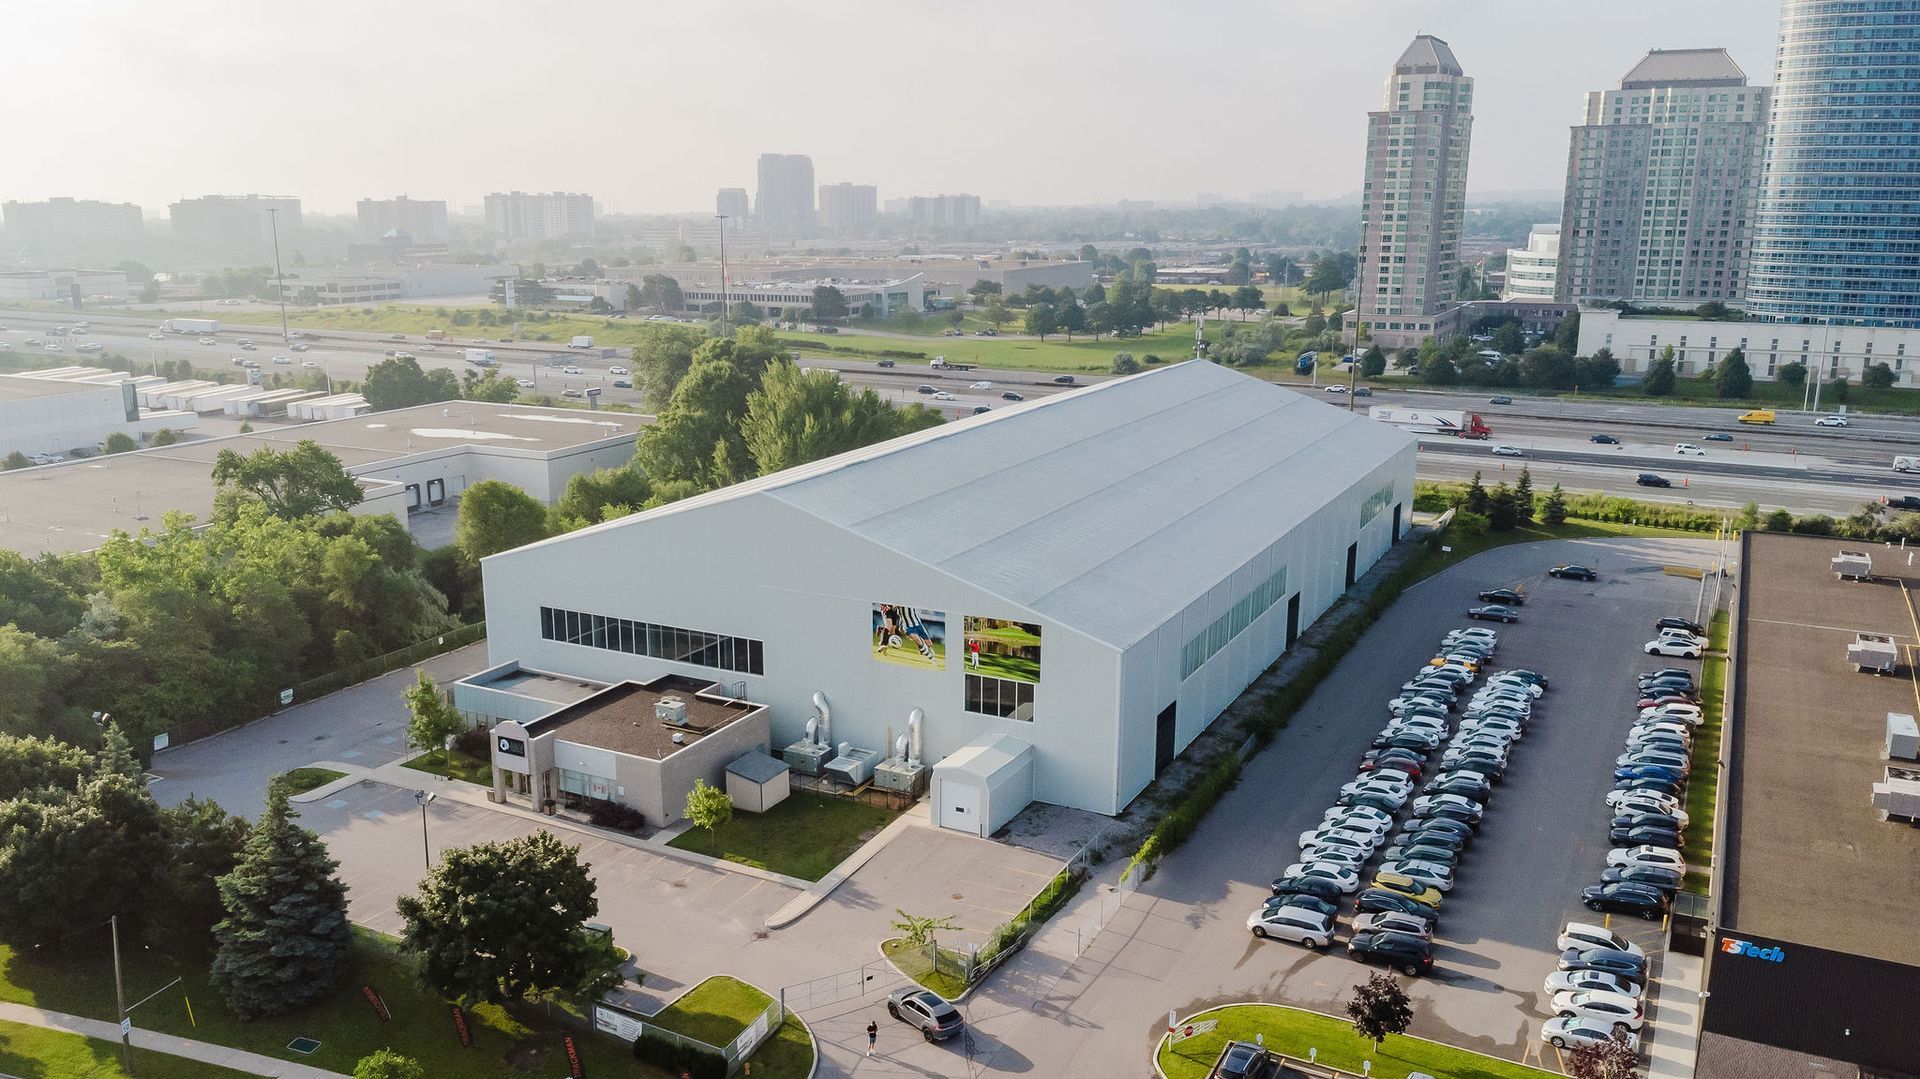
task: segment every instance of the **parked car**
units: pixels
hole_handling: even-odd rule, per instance
[[[1290,907],[1314,911],[1330,916],[1338,915],[1340,904],[1302,893],[1280,896],[1270,896],[1266,901],[1265,906],[1272,908]]]
[[[1389,870],[1384,870],[1376,874],[1369,887],[1405,895],[1435,909],[1440,907],[1443,897],[1439,890],[1400,872]]]
[[[1684,859],[1677,849],[1647,845],[1625,848],[1616,848],[1609,851],[1606,857],[1606,864],[1610,867],[1645,866],[1668,869],[1684,874],[1687,868]]]
[[[919,1029],[927,1042],[943,1041],[961,1033],[965,1025],[959,1011],[949,1002],[928,990],[917,988],[900,988],[889,994],[887,1008],[889,1015]]]
[[[1673,485],[1669,480],[1657,474],[1649,473],[1639,473],[1636,478],[1636,484],[1644,487],[1669,488]]]
[[[1453,869],[1450,862],[1421,862],[1402,860],[1383,863],[1375,880],[1377,885],[1381,876],[1394,875],[1404,877],[1416,884],[1442,894],[1451,891],[1454,885]]]
[[[1409,914],[1427,921],[1430,926],[1437,922],[1438,917],[1437,908],[1409,895],[1380,888],[1369,888],[1360,892],[1355,899],[1356,914],[1396,912]]]
[[[1667,894],[1656,887],[1635,882],[1621,881],[1589,885],[1582,889],[1582,902],[1595,912],[1632,914],[1648,920],[1655,920],[1665,915],[1668,907]]]
[[[1564,951],[1559,961],[1558,968],[1563,971],[1586,970],[1597,970],[1622,976],[1637,981],[1644,981],[1647,970],[1646,957],[1618,950],[1601,948],[1571,948]]]
[[[1265,1048],[1258,1044],[1243,1042],[1232,1042],[1227,1045],[1217,1066],[1207,1079],[1268,1079],[1274,1072],[1272,1059]]]
[[[1500,604],[1488,604],[1480,607],[1469,608],[1466,612],[1467,617],[1474,619],[1496,621],[1510,624],[1518,621],[1518,612],[1512,607]]]
[[[1355,933],[1346,946],[1349,956],[1361,962],[1388,966],[1410,977],[1422,975],[1430,971],[1433,963],[1431,941],[1426,938],[1388,932]]]
[[[1599,990],[1573,990],[1556,994],[1549,1005],[1560,1017],[1572,1017],[1612,1024],[1615,1030],[1636,1031],[1640,1029],[1643,1019],[1642,1006],[1637,998]]]
[[[1673,656],[1684,658],[1699,658],[1702,654],[1702,647],[1687,640],[1665,637],[1661,637],[1646,643],[1644,647],[1645,652],[1650,655]]]
[[[1389,828],[1394,824],[1393,814],[1374,809],[1355,807],[1336,807],[1328,808],[1323,815],[1323,821],[1376,821]]]
[[[1563,927],[1555,946],[1562,951],[1571,948],[1606,948],[1627,952],[1644,957],[1644,950],[1618,934],[1603,926],[1580,922],[1569,922]]]
[[[1482,602],[1513,606],[1523,605],[1525,601],[1525,594],[1515,589],[1502,587],[1483,590],[1477,593],[1477,598]]]
[[[1684,884],[1684,874],[1678,871],[1656,866],[1640,865],[1610,867],[1602,872],[1601,883],[1633,882],[1653,887],[1670,896]]]
[[[1587,990],[1595,990],[1616,993],[1637,999],[1644,993],[1644,986],[1632,980],[1616,975],[1595,970],[1557,971],[1550,972],[1545,981],[1544,990],[1550,997],[1561,992]]]
[[[1285,876],[1275,879],[1270,886],[1272,894],[1276,896],[1286,896],[1302,894],[1329,901],[1337,900],[1346,894],[1335,881],[1321,877]]]
[[[1291,864],[1283,871],[1282,878],[1293,877],[1312,879],[1319,878],[1332,882],[1341,894],[1351,894],[1359,889],[1360,880],[1355,867],[1332,861],[1304,861]]]
[[[1556,578],[1589,581],[1597,581],[1597,573],[1593,568],[1579,564],[1560,564],[1549,569],[1548,575]]]
[[[1558,1049],[1567,1049],[1603,1043],[1613,1038],[1613,1027],[1604,1020],[1578,1017],[1556,1017],[1543,1023],[1541,1039]],[[1624,1040],[1637,1052],[1638,1048],[1638,1036],[1631,1033],[1623,1033]]]
[[[1401,911],[1384,911],[1356,914],[1353,924],[1355,933],[1389,932],[1424,939],[1430,939],[1433,927],[1430,919]]]
[[[1264,939],[1278,939],[1317,949],[1328,947],[1334,938],[1334,924],[1332,916],[1297,907],[1263,907],[1248,915],[1247,926],[1253,937]]]
[[[1658,619],[1654,624],[1654,628],[1658,631],[1673,628],[1682,629],[1695,634],[1702,634],[1706,633],[1706,627],[1691,620],[1676,616],[1669,616]],[[1689,673],[1676,668],[1670,668],[1669,670],[1681,673]]]

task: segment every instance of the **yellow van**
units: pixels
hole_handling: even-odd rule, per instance
[[[1761,409],[1745,412],[1737,417],[1738,422],[1745,424],[1755,424],[1770,425],[1774,423],[1776,418],[1774,410],[1769,409]]]

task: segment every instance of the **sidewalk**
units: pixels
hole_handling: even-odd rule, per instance
[[[1695,1072],[1701,1011],[1700,991],[1703,987],[1704,962],[1702,958],[1669,950],[1664,955],[1660,976],[1651,986],[1652,1000],[1646,1018],[1651,1032],[1648,1048],[1649,1062],[1648,1079],[1691,1079]]]
[[[135,1047],[190,1059],[260,1076],[285,1077],[289,1079],[350,1079],[343,1074],[248,1052],[137,1028],[132,1031],[132,1043]],[[0,1001],[0,1019],[43,1028],[68,1032],[117,1043],[120,1038],[119,1027],[113,1022],[91,1019]]]

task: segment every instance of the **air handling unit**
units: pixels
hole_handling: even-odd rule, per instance
[[[1898,656],[1897,646],[1889,635],[1859,633],[1847,651],[1847,660],[1857,672],[1871,671],[1877,675],[1893,673],[1897,666]]]
[[[1830,567],[1837,579],[1861,581],[1872,578],[1872,558],[1868,552],[1842,550],[1830,560]]]

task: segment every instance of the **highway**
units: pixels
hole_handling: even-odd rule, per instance
[[[1920,453],[1920,418],[1880,415],[1851,417],[1848,428],[1816,428],[1814,413],[1782,412],[1773,426],[1740,425],[1736,409],[1513,395],[1512,405],[1491,404],[1487,393],[1381,389],[1357,401],[1305,382],[1282,383],[1337,405],[1393,405],[1478,412],[1495,431],[1486,443],[1424,435],[1419,475],[1432,480],[1466,479],[1478,468],[1491,483],[1527,464],[1539,489],[1558,481],[1569,490],[1596,490],[1650,500],[1736,508],[1749,500],[1802,512],[1850,513],[1866,501],[1920,490],[1890,468],[1894,454]],[[76,351],[86,341],[131,358],[137,366],[184,358],[203,368],[224,367],[243,357],[259,361],[263,371],[298,372],[305,360],[330,376],[357,381],[392,348],[411,352],[424,367],[465,371],[464,347],[492,350],[504,376],[525,382],[528,395],[601,389],[600,403],[645,407],[638,391],[613,385],[628,364],[622,350],[582,352],[554,343],[465,339],[433,344],[411,334],[402,342],[376,332],[326,330],[301,354],[280,343],[278,326],[224,324],[213,345],[200,345],[196,336],[168,334],[155,341],[158,320],[114,314],[0,310],[1,339],[19,350],[24,340],[79,318],[92,322],[89,334],[64,338],[62,356],[77,365],[96,355]],[[912,360],[882,369],[874,361],[802,352],[801,366],[836,370],[851,386],[873,389],[892,403],[925,403],[952,418],[967,417],[978,407],[1008,408],[1008,391],[1031,401],[1063,390],[1050,373],[1003,370],[935,371]],[[1640,472],[1656,473],[1674,483],[1667,489],[1638,486]],[[1673,447],[1682,441],[1705,449],[1706,456],[1680,456]],[[1516,446],[1524,458],[1495,457],[1496,445]],[[1590,443],[1596,433],[1619,439],[1618,446]],[[917,392],[923,385],[952,396],[950,401]],[[1076,375],[1079,386],[1104,381],[1106,376]],[[294,365],[274,366],[275,355],[289,356]],[[256,351],[239,350],[241,339],[254,341]],[[1707,441],[1712,433],[1728,435],[1732,441]]]

